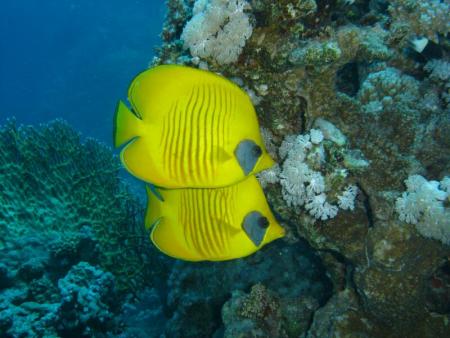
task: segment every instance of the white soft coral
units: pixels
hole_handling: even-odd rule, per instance
[[[448,185],[449,177],[445,177],[441,182],[435,181],[429,181],[419,175],[411,175],[405,182],[407,189],[396,201],[395,207],[401,221],[416,225],[416,228],[421,235],[439,240],[446,244],[450,244],[450,211],[444,207],[444,202],[449,196]]]
[[[338,196],[338,204],[341,209],[346,210],[354,210],[355,204],[354,206],[355,198],[358,192],[358,188],[354,185],[350,185],[346,187],[346,188],[340,196]]]
[[[338,206],[345,210],[354,210],[354,201],[358,191],[357,186],[348,186],[338,197],[338,205],[335,205],[327,201],[327,188],[326,179],[322,173],[312,168],[319,167],[325,160],[325,156],[322,143],[324,139],[323,131],[312,129],[309,133],[296,136],[288,135],[280,146],[279,153],[281,159],[285,159],[279,174],[283,197],[287,204],[292,207],[299,207],[304,206],[308,213],[317,219],[326,220],[335,217],[338,212]]]
[[[317,219],[326,220],[330,218],[334,218],[337,215],[338,209],[336,206],[332,205],[326,201],[326,196],[323,192],[322,194],[316,195],[305,204],[305,208],[309,211],[309,213]]]
[[[181,38],[184,42],[185,48],[189,48],[192,55],[202,58],[211,57],[219,64],[224,64],[236,62],[247,40],[252,35],[252,27],[248,17],[244,12],[244,8],[250,5],[244,0],[234,0],[230,1],[224,0],[197,0],[194,5],[193,14],[192,18],[186,25],[182,33]]]

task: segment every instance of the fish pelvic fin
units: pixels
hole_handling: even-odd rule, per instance
[[[118,148],[119,147],[128,142],[134,138],[140,136],[140,132],[142,127],[142,120],[134,113],[129,109],[123,101],[119,101],[116,109],[114,117],[113,140],[114,147]]]

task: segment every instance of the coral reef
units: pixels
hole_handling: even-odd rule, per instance
[[[394,19],[394,25],[405,26],[408,31],[418,36],[423,36],[438,43],[440,34],[444,38],[450,31],[450,5],[447,1],[431,0],[421,1],[419,2],[411,0],[391,0],[390,2],[389,11]]]
[[[35,336],[52,337],[56,336],[135,337],[422,337],[447,337],[450,317],[450,252],[448,232],[450,153],[449,1],[375,0],[279,0],[167,0],[168,11],[162,34],[163,44],[152,64],[178,63],[222,73],[247,91],[255,106],[268,150],[278,165],[258,175],[274,213],[287,230],[287,238],[246,258],[228,262],[192,264],[163,257],[151,247],[142,226],[142,208],[119,178],[120,164],[107,148],[90,139],[82,143],[79,135],[61,121],[38,127],[16,127],[12,121],[0,129],[0,332],[4,337]]]
[[[335,1],[280,1],[252,0],[245,11],[253,30],[238,58],[229,63],[218,62],[213,55],[193,55],[184,43],[182,33],[192,16],[193,1],[171,0],[163,36],[164,42],[153,64],[176,63],[205,68],[224,74],[246,89],[255,105],[269,151],[278,162],[277,166],[259,176],[271,205],[288,230],[289,242],[304,237],[320,256],[334,282],[334,295],[327,304],[315,312],[313,323],[303,334],[312,337],[330,337],[338,335],[370,337],[384,336],[444,337],[450,313],[438,296],[449,293],[447,264],[450,251],[446,237],[448,222],[444,216],[439,224],[440,232],[431,232],[425,209],[419,210],[417,226],[408,224],[411,214],[402,212],[405,203],[426,194],[431,204],[448,214],[448,197],[443,196],[445,178],[450,173],[450,146],[448,136],[450,129],[448,69],[449,57],[449,1],[428,0],[420,2],[405,0]],[[236,291],[223,310],[229,336],[264,336],[270,331],[282,336],[288,332],[276,327],[269,331],[254,318],[239,318],[239,306],[249,295]],[[282,307],[272,287],[263,282],[265,298],[276,308],[266,324],[279,316]],[[404,191],[404,180],[419,174],[434,189],[417,188]],[[434,181],[442,181],[439,190]],[[428,194],[435,190],[436,199]],[[232,43],[224,38],[224,45]],[[321,130],[322,137],[315,130]]]
[[[92,139],[81,142],[80,135],[62,121],[56,121],[38,128],[23,126],[18,127],[11,121],[0,129],[0,180],[1,184],[0,205],[0,249],[11,250],[10,246],[20,237],[30,237],[37,233],[46,234],[50,239],[50,250],[52,258],[65,272],[77,260],[86,260],[114,273],[120,279],[118,288],[132,288],[133,276],[152,273],[146,265],[149,258],[140,249],[147,244],[147,236],[142,226],[143,208],[139,202],[128,190],[119,177],[120,164],[107,147]],[[142,280],[142,275],[133,282]]]
[[[260,330],[265,334],[276,332],[288,332],[296,337],[309,321],[312,311],[326,300],[331,290],[331,285],[319,260],[305,243],[279,246],[275,243],[246,258],[228,262],[195,264],[183,262],[176,262],[168,281],[167,311],[169,319],[166,325],[166,337],[209,337],[226,333],[228,337],[247,337],[249,332],[236,333],[239,327]],[[250,297],[256,293],[262,293],[273,301],[272,307],[274,314],[270,316],[270,324],[254,310],[253,315],[249,312],[242,317],[242,308],[233,304],[250,291]],[[305,317],[295,317],[304,313]],[[257,322],[248,324],[249,320]],[[231,294],[236,295],[229,300]]]
[[[18,127],[11,121],[0,129],[0,179],[1,183],[0,200],[0,231],[1,235],[0,260],[0,331],[2,337],[99,337],[126,330],[126,313],[120,305],[128,295],[139,294],[144,284],[157,283],[169,268],[167,260],[150,247],[142,222],[143,212],[140,202],[129,192],[126,184],[119,179],[119,161],[107,147],[91,139],[82,142],[79,135],[63,121],[57,121],[38,127]]]
[[[297,337],[306,331],[312,319],[312,313],[319,307],[316,299],[308,297],[294,298],[289,299],[273,295],[263,284],[255,284],[251,289],[249,294],[239,291],[233,292],[231,299],[222,307],[222,319],[225,326],[224,337]]]

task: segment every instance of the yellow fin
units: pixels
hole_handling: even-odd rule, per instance
[[[146,229],[149,229],[156,225],[160,223],[163,217],[161,216],[162,212],[162,206],[161,201],[152,191],[150,187],[147,184],[145,187],[147,195],[148,200],[147,205],[145,212],[145,217],[144,222]]]
[[[149,182],[149,174],[154,165],[152,161],[152,158],[149,153],[149,150],[145,143],[144,138],[138,138],[134,139],[125,146],[122,150],[120,154],[120,158],[122,163],[127,170],[136,177],[144,181]]]
[[[233,159],[233,156],[222,147],[217,147],[216,149],[218,160],[220,163],[225,162],[231,159]]]
[[[116,109],[114,118],[113,137],[113,141],[115,148],[119,147],[125,143],[138,136],[139,136],[142,120],[134,114],[122,101],[119,101]]]
[[[151,232],[150,237],[154,245],[162,252],[167,255],[171,257],[188,261],[197,261],[204,260],[195,251],[191,251],[187,248],[185,243],[184,238],[180,237],[181,233],[177,231],[178,227],[174,228],[172,224],[169,224],[167,220],[161,217],[154,225]]]

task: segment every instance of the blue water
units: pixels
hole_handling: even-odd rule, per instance
[[[72,1],[56,0],[3,0],[1,4],[0,21],[0,126],[8,117],[15,116],[19,123],[33,124],[48,121],[55,118],[63,118],[86,136],[92,136],[110,144],[112,131],[112,117],[117,99],[126,97],[126,91],[130,80],[140,71],[146,68],[153,57],[153,48],[160,43],[159,35],[161,31],[165,10],[164,2],[155,0],[129,1],[99,0],[76,0]]]

